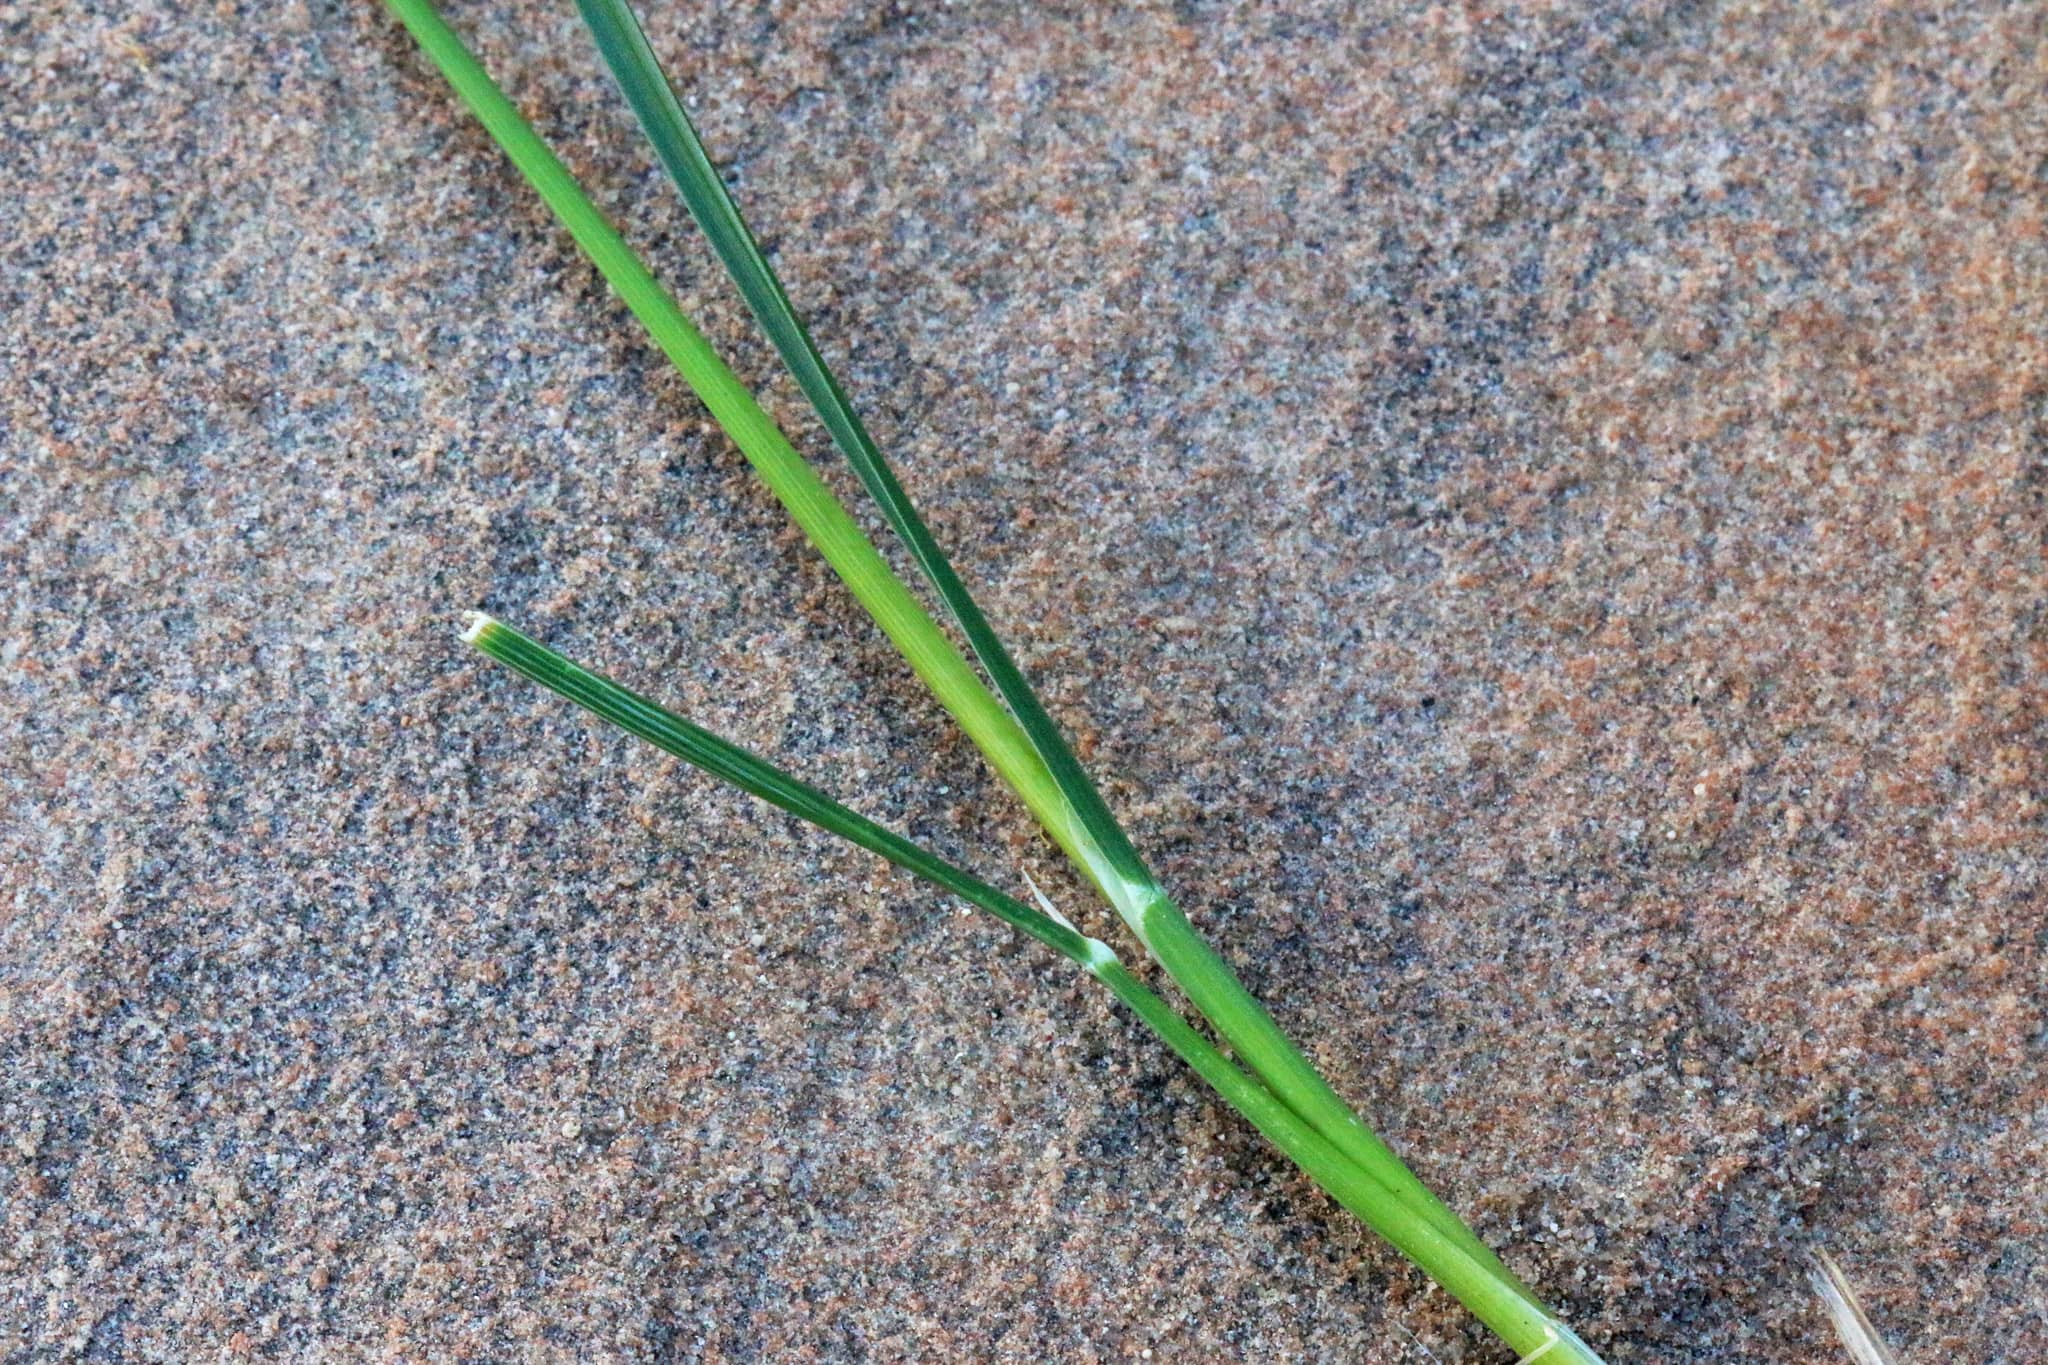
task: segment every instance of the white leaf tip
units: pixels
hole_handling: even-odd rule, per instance
[[[476,644],[482,633],[487,627],[495,623],[495,619],[483,611],[469,611],[464,613],[463,619],[464,623],[460,638],[467,644]]]

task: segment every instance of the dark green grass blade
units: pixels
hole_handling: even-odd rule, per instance
[[[850,809],[779,768],[611,680],[586,669],[509,626],[478,613],[463,638],[481,652],[643,740],[802,819],[884,857],[892,863],[976,905],[1079,964],[1090,967],[1104,947],[1073,929],[1009,896],[935,854]]]
[[[819,352],[716,169],[626,0],[578,0],[578,6],[607,64],[690,211],[831,436],[951,614],[1000,695],[1039,754],[1081,824],[1114,870],[1134,884],[1151,885],[1153,878],[1035,692],[935,540]]]

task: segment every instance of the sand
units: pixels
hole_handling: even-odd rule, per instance
[[[1612,1362],[1841,1361],[1800,1267],[1804,1246],[1830,1247],[1906,1360],[2048,1361],[2048,818],[2048,572],[2048,58],[2039,6],[902,6],[650,6],[649,25],[797,298],[901,472],[1170,886],[1338,1085]],[[1094,932],[1112,932],[393,22],[371,4],[108,4],[0,7],[0,932],[0,1361],[1504,1361],[1464,1314],[1309,1186],[1100,994],[1015,936],[589,722],[460,646],[459,612],[484,607],[759,749],[1011,887],[1029,872]],[[646,155],[567,4],[462,2],[449,15],[840,488],[852,488]]]

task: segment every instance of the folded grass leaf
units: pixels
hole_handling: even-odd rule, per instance
[[[626,0],[576,0],[597,46],[686,205],[826,428],[948,609],[1067,805],[1081,838],[1058,840],[1213,1026],[1288,1106],[1503,1278],[1515,1279],[1491,1251],[1346,1105],[1190,923],[1145,864],[1013,658],[934,539],[821,355],[719,174]]]

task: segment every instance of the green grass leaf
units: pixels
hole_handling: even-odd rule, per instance
[[[1071,854],[1086,848],[1086,836],[1029,740],[909,589],[901,582],[827,485],[805,461],[568,171],[501,91],[428,0],[386,0],[391,8],[624,302],[791,516],[918,675],[1052,836]]]
[[[818,827],[876,853],[901,868],[984,909],[1085,968],[1116,956],[1098,940],[1082,936],[1072,925],[1010,897],[952,863],[875,823],[765,760],[603,676],[590,671],[480,611],[470,615],[462,637],[477,650],[639,738]]]

